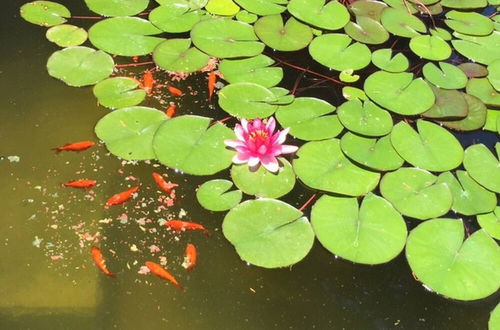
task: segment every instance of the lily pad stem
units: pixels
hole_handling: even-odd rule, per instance
[[[302,211],[315,199],[317,194],[315,193],[298,209],[301,211]]]
[[[315,75],[336,83],[340,85],[345,86],[346,84],[333,78],[314,71],[305,68],[292,64],[273,56],[271,56],[272,58],[282,64],[301,71]]]

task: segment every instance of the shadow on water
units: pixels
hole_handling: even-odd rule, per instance
[[[0,265],[0,329],[177,329],[485,329],[491,311],[498,300],[498,295],[476,302],[465,303],[448,300],[427,291],[413,278],[403,255],[388,264],[374,267],[358,265],[335,258],[317,243],[307,258],[290,269],[270,270],[249,266],[242,262],[220,231],[221,214],[208,212],[198,207],[193,190],[207,178],[193,178],[168,172],[171,180],[180,183],[178,204],[168,210],[173,216],[185,209],[188,219],[203,222],[213,234],[208,238],[200,233],[186,233],[177,237],[156,225],[157,218],[166,216],[164,211],[156,213],[154,207],[158,194],[151,178],[151,171],[164,171],[151,164],[123,164],[100,145],[83,153],[63,153],[56,156],[49,149],[67,142],[94,139],[93,126],[107,111],[97,106],[90,88],[71,88],[49,77],[45,69],[45,60],[57,48],[43,38],[44,29],[24,22],[19,18],[18,9],[25,1],[16,0],[5,3],[0,22],[3,48],[0,64],[0,156],[20,156],[20,162],[0,161],[2,219],[0,223],[0,244],[3,250]],[[141,264],[148,259],[157,260],[159,255],[166,255],[170,269],[186,288],[184,293],[156,277],[137,274]],[[131,175],[142,181],[141,199],[105,212],[102,206],[107,197],[136,183],[126,180]],[[118,272],[118,279],[107,278],[96,270],[89,255],[89,243],[84,236],[101,234],[100,245],[108,260],[108,269]],[[95,194],[61,188],[59,184],[81,175],[95,178],[102,184],[94,189]],[[187,241],[196,244],[200,253],[198,266],[188,274],[181,266],[183,251]],[[75,14],[88,14],[82,5],[62,0]],[[152,256],[148,249],[152,243],[161,248],[161,252]],[[136,221],[141,218],[154,220],[142,229]],[[127,221],[116,220],[123,212],[129,215]],[[108,226],[97,221],[112,218]],[[130,251],[135,243],[139,252]],[[289,198],[307,199],[307,195]]]

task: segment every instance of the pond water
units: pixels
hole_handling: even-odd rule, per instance
[[[223,215],[206,211],[200,207],[194,195],[196,187],[207,179],[180,175],[151,163],[127,164],[109,154],[102,144],[81,153],[63,153],[56,155],[50,148],[79,140],[96,140],[93,130],[95,123],[108,111],[97,105],[90,88],[72,88],[50,77],[45,70],[46,58],[58,48],[44,39],[44,28],[25,23],[17,14],[24,0],[10,0],[3,3],[0,26],[3,53],[0,62],[0,141],[0,197],[2,214],[0,224],[0,329],[235,329],[439,329],[486,329],[490,312],[497,303],[498,293],[486,299],[467,303],[449,300],[428,291],[414,279],[403,255],[385,265],[370,267],[336,259],[316,242],[312,251],[304,260],[291,268],[271,270],[250,266],[240,260],[231,244],[225,240],[220,230]],[[154,171],[167,173],[172,181],[180,184],[177,201],[173,207],[158,212],[157,192],[150,174]],[[208,238],[198,231],[176,235],[167,232],[156,223],[157,219],[186,212],[185,218],[204,224],[212,234]],[[167,257],[168,267],[185,288],[185,293],[156,277],[136,273],[145,260],[157,260],[160,255]],[[107,198],[129,186],[131,177],[138,178],[142,184],[142,198],[109,210],[102,207]],[[118,273],[118,279],[105,277],[95,267],[89,253],[90,243],[85,238],[98,232],[101,238],[101,248],[106,255],[108,268]],[[96,179],[99,183],[93,193],[61,187],[61,183],[84,176]],[[187,242],[195,243],[199,252],[199,264],[190,273],[181,267],[184,250]],[[71,9],[76,16],[89,14],[78,1],[59,1]],[[148,250],[151,245],[159,246],[160,252],[153,254]],[[142,218],[154,220],[141,226],[137,221]],[[295,196],[300,204],[310,196]],[[205,86],[204,76],[197,81],[201,89]],[[186,106],[178,111],[190,112]],[[203,105],[205,112],[211,109]]]

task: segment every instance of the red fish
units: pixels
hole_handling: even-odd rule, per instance
[[[77,142],[69,144],[68,144],[55,148],[51,149],[57,151],[55,152],[68,151],[82,151],[91,147],[95,145],[96,144],[92,141],[79,141],[81,142]]]
[[[185,269],[190,270],[194,268],[196,264],[197,260],[197,254],[196,247],[192,244],[188,243],[186,247],[184,261],[182,265]]]
[[[169,85],[166,86],[168,90],[173,96],[177,96],[179,97],[184,95],[184,93],[179,89]]]
[[[217,77],[214,71],[211,71],[208,78],[208,88],[209,100],[210,100],[214,92],[216,80],[217,80]]]
[[[83,188],[90,188],[95,186],[97,182],[98,181],[94,180],[81,179],[79,180],[75,180],[62,184],[66,187]]]
[[[107,276],[112,277],[116,277],[116,274],[110,272],[107,268],[105,264],[105,261],[103,257],[102,253],[98,247],[92,246],[91,250],[91,254],[94,261],[99,270]]]
[[[171,118],[175,115],[176,109],[176,104],[172,103],[171,103],[169,107],[165,112],[168,117]]]
[[[106,208],[110,206],[119,204],[123,203],[132,197],[133,194],[138,191],[139,187],[140,186],[137,186],[132,188],[114,195],[108,199],[105,205]]]
[[[184,291],[183,287],[182,287],[176,279],[165,269],[159,265],[153,262],[149,261],[148,260],[145,264],[151,272],[153,274],[161,278],[169,281],[176,286],[182,291]]]
[[[201,230],[205,233],[204,234],[208,236],[209,234],[208,230],[203,226],[200,224],[192,222],[188,222],[179,220],[169,220],[164,224],[168,227],[173,229],[177,231],[194,230]]]
[[[178,186],[178,184],[167,182],[164,180],[163,176],[155,172],[153,172],[152,175],[155,181],[160,188],[164,191],[169,194],[172,190],[174,188]]]
[[[154,78],[151,70],[146,70],[143,76],[142,83],[140,84],[140,88],[142,88],[146,91],[148,95],[151,95],[154,86],[155,80]]]

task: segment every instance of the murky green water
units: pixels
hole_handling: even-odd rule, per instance
[[[403,256],[386,265],[370,267],[335,259],[317,243],[306,259],[290,269],[270,270],[249,266],[242,262],[220,231],[222,215],[209,213],[199,207],[194,197],[194,189],[203,179],[178,176],[168,171],[171,180],[180,184],[176,206],[157,212],[159,194],[154,187],[150,172],[163,171],[152,164],[123,164],[101,145],[81,153],[63,153],[56,155],[49,149],[69,142],[94,139],[93,126],[107,111],[97,106],[90,88],[71,88],[49,77],[45,70],[46,59],[57,48],[44,39],[44,29],[24,22],[18,16],[18,8],[25,0],[3,1],[0,25],[2,55],[0,62],[0,156],[20,156],[20,162],[0,161],[0,247],[0,329],[314,329],[485,329],[491,311],[498,300],[498,294],[485,300],[468,303],[447,300],[425,290],[420,283],[415,281]],[[157,219],[179,214],[182,208],[187,212],[186,218],[203,223],[213,233],[209,238],[197,232],[176,236],[168,233],[156,223]],[[150,275],[138,275],[139,267],[147,260],[157,261],[160,255],[167,257],[168,267],[187,290],[181,292],[170,284]],[[142,184],[140,199],[106,211],[102,206],[107,198],[134,183],[127,180],[130,175],[139,178]],[[96,269],[90,257],[88,236],[100,232],[100,245],[108,260],[108,267],[119,274],[118,279],[106,278]],[[187,241],[197,244],[200,259],[196,268],[188,273],[181,267],[183,251]],[[81,177],[96,178],[100,183],[92,195],[80,190],[61,187],[60,183]],[[62,1],[77,15],[87,15],[79,1]],[[162,251],[153,255],[149,250],[150,245],[157,245]],[[123,213],[129,214],[127,222],[116,219]],[[137,220],[153,220],[141,227]],[[134,243],[138,251],[130,251]],[[110,224],[98,221],[111,219]]]

